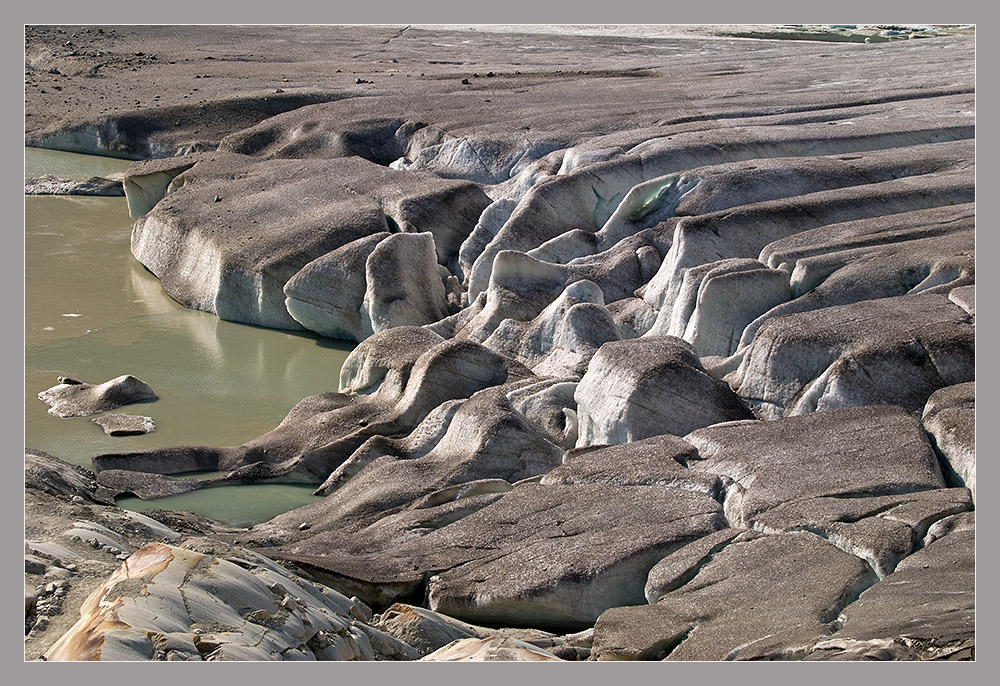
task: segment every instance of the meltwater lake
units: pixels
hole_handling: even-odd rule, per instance
[[[161,290],[158,280],[131,256],[129,246],[132,223],[123,197],[25,196],[25,445],[92,469],[91,458],[98,454],[186,444],[218,446],[239,444],[274,428],[297,402],[308,395],[337,390],[340,368],[354,344],[325,339],[314,334],[271,330],[221,321],[215,315],[183,308]],[[88,417],[62,419],[49,414],[38,393],[57,384],[57,376],[71,376],[90,383],[100,383],[130,373],[149,383],[160,399],[126,406],[113,412],[151,416],[156,424],[156,432],[138,436],[110,437]],[[213,488],[151,501],[122,497],[117,504],[130,510],[181,509],[196,511],[233,525],[246,526],[316,500],[312,485],[264,484]],[[113,177],[122,175],[129,161],[31,148],[25,148],[25,177],[53,174],[63,178]]]

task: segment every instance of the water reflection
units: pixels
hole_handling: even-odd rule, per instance
[[[116,504],[123,508],[139,512],[155,509],[189,510],[201,513],[233,526],[244,527],[266,520],[291,509],[305,505],[320,499],[312,494],[314,487],[296,484],[257,484],[243,486],[211,488],[149,501],[145,501],[127,495],[117,499]]]
[[[124,198],[77,198],[61,196],[25,196],[25,445],[87,467],[96,454],[187,444],[219,446],[240,444],[277,426],[294,404],[306,396],[337,389],[340,367],[353,345],[323,339],[313,334],[270,330],[220,321],[214,315],[183,308],[163,292],[157,279],[131,256],[129,246],[131,223]],[[61,419],[48,414],[36,394],[56,384],[58,375],[69,375],[95,384],[130,373],[149,383],[160,398],[152,403],[122,407],[117,412],[152,416],[157,430],[148,435],[109,437],[88,418]],[[238,487],[209,488],[201,498],[232,501],[234,506],[253,508],[266,492]],[[310,500],[312,487],[286,486],[281,499],[297,494],[301,503]],[[151,501],[147,507],[168,507],[166,500]],[[44,150],[45,157],[63,155]]]

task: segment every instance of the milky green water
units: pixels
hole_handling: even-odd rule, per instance
[[[240,444],[275,427],[294,404],[306,396],[337,389],[340,367],[353,346],[313,335],[264,329],[221,321],[213,315],[183,308],[163,292],[157,279],[131,256],[128,243],[132,224],[124,198],[83,198],[60,196],[25,196],[25,445],[91,468],[91,457],[102,453],[186,444],[221,446]],[[155,432],[141,436],[111,437],[87,417],[61,419],[50,414],[36,394],[58,383],[56,376],[68,375],[94,384],[130,373],[149,383],[160,399],[126,406],[113,412],[151,416],[157,424]],[[190,509],[230,523],[248,524],[315,500],[310,486],[270,484],[222,487],[146,502],[124,497],[118,504],[129,509]],[[26,152],[26,176],[54,173],[67,179],[120,174],[129,163],[118,160],[28,148]]]

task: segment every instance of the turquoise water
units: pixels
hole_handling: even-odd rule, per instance
[[[213,315],[183,308],[163,292],[157,279],[131,256],[128,243],[132,224],[124,198],[48,196],[25,196],[25,445],[92,469],[91,458],[98,454],[185,444],[221,446],[240,444],[277,426],[293,405],[306,396],[337,389],[340,367],[353,346],[307,333],[277,331],[221,321]],[[151,385],[159,400],[126,406],[114,412],[151,416],[156,423],[156,432],[138,436],[109,437],[87,417],[61,419],[50,414],[36,394],[54,385],[61,374],[92,383],[100,383],[123,374],[133,374]],[[130,509],[190,509],[233,524],[259,521],[314,500],[309,486],[270,484],[220,487],[145,503],[129,497],[119,503]],[[122,173],[127,161],[28,148],[25,152],[26,174],[54,173],[68,179]]]

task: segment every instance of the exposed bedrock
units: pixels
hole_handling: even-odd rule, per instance
[[[529,371],[470,341],[444,341],[420,329],[402,327],[388,332],[387,341],[373,341],[355,350],[344,366],[346,385],[364,383],[371,395],[328,393],[308,397],[296,405],[277,428],[240,446],[218,448],[186,446],[96,456],[93,460],[101,485],[118,493],[132,492],[141,497],[157,497],[156,489],[165,494],[231,482],[243,483],[273,480],[321,484],[371,436],[408,435],[434,408],[451,399],[468,397],[480,389],[531,376]],[[194,482],[163,476],[192,471],[225,471],[224,475]],[[379,366],[389,357],[394,359],[385,366]]]
[[[728,422],[701,429],[686,436],[686,440],[698,449],[697,459],[687,460],[691,471],[713,474],[723,479],[726,515],[734,526],[751,527],[755,517],[789,501],[825,497],[848,498],[885,495],[946,488],[937,459],[918,420],[899,407],[877,406],[814,412],[805,416],[766,421]]]
[[[440,252],[451,234],[466,235],[489,200],[478,188],[468,182],[447,180],[430,175],[397,172],[356,157],[325,160],[264,160],[228,153],[214,153],[171,180],[165,198],[137,221],[132,236],[132,254],[158,277],[169,294],[184,305],[216,313],[220,318],[276,328],[303,329],[286,311],[284,285],[305,265],[351,242],[381,232],[432,232],[440,263],[447,265],[451,258]],[[149,204],[145,197],[136,204]]]
[[[600,444],[623,443],[661,434],[684,435],[699,428],[722,422],[753,417],[745,405],[729,387],[706,373],[691,346],[679,338],[668,336],[655,336],[605,343],[592,359],[575,392],[579,425],[578,447]]]
[[[837,631],[815,645],[806,660],[850,660],[865,659],[894,660],[975,658],[975,515],[968,513],[951,519],[962,519],[962,524],[943,531],[941,537],[929,540],[926,546],[901,562],[893,573],[862,593],[858,599],[843,610],[834,625]]]
[[[829,623],[835,620],[840,610],[878,579],[864,561],[844,552],[808,531],[764,536],[748,532],[728,541],[718,541],[719,551],[710,554],[687,582],[649,606],[611,608],[600,616],[595,625],[593,655],[599,660],[729,660],[801,658],[818,640],[830,635]]]
[[[381,631],[406,643],[424,657],[453,643],[453,647],[443,651],[434,661],[447,654],[446,659],[480,659],[471,654],[476,651],[483,655],[481,659],[533,659],[534,654],[547,654],[550,660],[553,655],[562,659],[581,660],[589,656],[591,630],[562,636],[538,629],[510,627],[492,628],[470,624],[427,609],[397,602],[372,620],[372,625]],[[463,639],[474,639],[482,642],[470,645]],[[513,643],[518,652],[507,650]]]
[[[941,458],[944,475],[949,485],[968,487],[975,501],[976,487],[976,452],[975,429],[976,422],[975,381],[939,389],[931,395],[923,411],[922,422]]]
[[[157,399],[156,394],[149,385],[132,375],[123,375],[100,384],[91,384],[67,377],[59,377],[60,384],[39,393],[37,397],[51,407],[47,412],[61,418],[86,416],[112,410],[124,405]]]
[[[938,388],[975,380],[975,326],[967,312],[941,294],[918,294],[864,301],[772,318],[763,322],[752,342],[739,354],[739,367],[725,379],[758,415],[767,419],[841,407],[877,404],[897,404],[916,414],[922,411],[927,398]]]
[[[467,621],[560,629],[586,628],[607,607],[642,602],[644,577],[656,560],[689,540],[708,534],[725,525],[718,502],[702,494],[661,486],[554,485],[522,484],[490,504],[449,525],[382,553],[321,555],[294,552],[295,546],[268,549],[270,555],[299,563],[319,578],[335,578],[367,595],[414,592],[427,578],[430,608]],[[648,514],[638,521],[628,514],[641,507]],[[382,596],[381,603],[390,602],[391,596]]]

